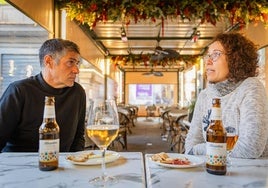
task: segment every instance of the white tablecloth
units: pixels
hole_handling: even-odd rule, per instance
[[[52,171],[40,171],[38,167],[38,153],[2,153],[0,156],[0,187],[3,188],[57,188],[87,188],[92,187],[88,181],[92,178],[101,175],[101,165],[91,166],[81,166],[72,164],[65,159],[66,153],[61,153],[60,156],[59,169]],[[119,183],[110,187],[121,188],[145,188],[146,186],[142,153],[136,152],[119,152],[121,157],[115,161],[107,164],[107,173],[119,179]]]
[[[176,169],[168,168],[156,165],[149,160],[150,154],[146,154],[145,158],[147,185],[148,188],[268,188],[268,158],[264,159],[234,159],[232,158],[234,166],[228,168],[226,175],[221,176],[217,175],[213,175],[206,172],[205,165],[197,167],[184,169]],[[204,155],[200,157],[204,159]]]

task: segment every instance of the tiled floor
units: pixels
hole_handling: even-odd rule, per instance
[[[158,117],[150,118],[146,119],[145,117],[139,117],[136,123],[135,124],[136,126],[131,128],[132,132],[132,134],[128,134],[128,150],[126,151],[132,151],[130,152],[136,151],[144,153],[144,154],[149,153],[168,152],[172,152],[169,147],[169,145],[167,141],[163,141],[161,137],[161,135],[162,129],[160,129],[162,121]]]
[[[168,141],[163,139],[161,136],[162,131],[163,131],[161,127],[162,122],[160,118],[158,117],[148,117],[150,118],[142,117],[138,117],[134,127],[131,127],[131,132],[133,133],[128,133],[127,138],[127,150],[123,149],[122,150],[122,146],[119,142],[115,142],[115,146],[111,144],[109,148],[110,150],[119,151],[140,152],[144,154],[156,153],[163,152],[169,153],[173,153],[175,151],[171,151],[170,148]],[[86,149],[99,149],[96,147],[94,148],[90,147]]]

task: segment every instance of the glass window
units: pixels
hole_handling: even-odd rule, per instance
[[[1,86],[1,91],[4,91],[11,82],[28,77],[29,77],[36,74],[40,72],[40,66],[38,62],[38,55],[36,54],[28,54],[24,55],[18,54],[2,54],[1,79],[1,83],[0,88]]]
[[[267,52],[267,47],[266,47],[259,49],[259,55],[258,70],[258,76],[259,80],[264,84],[265,87],[265,66],[267,59],[266,60],[266,55],[265,55]]]
[[[41,45],[44,41],[48,39],[48,32],[42,27],[28,17],[12,6],[8,4],[0,4],[0,45],[0,97],[6,88],[11,82],[25,78],[36,74],[41,71],[38,55],[38,51]]]

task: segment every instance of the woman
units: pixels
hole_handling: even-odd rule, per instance
[[[206,151],[206,130],[210,121],[210,112],[212,105],[212,98],[218,97],[221,98],[222,120],[225,127],[229,124],[238,123],[239,127],[239,138],[230,156],[241,158],[257,158],[263,156],[268,156],[268,101],[263,84],[256,78],[257,72],[258,54],[257,49],[253,43],[238,33],[224,33],[218,35],[208,49],[208,53],[204,58],[206,74],[208,85],[199,95],[195,107],[194,113],[189,132],[186,139],[185,149],[187,154],[201,155],[205,155]]]

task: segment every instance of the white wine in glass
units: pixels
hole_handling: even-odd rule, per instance
[[[92,126],[92,128],[91,129],[88,125],[87,132],[87,134],[92,140],[100,149],[107,148],[116,137],[117,137],[118,133],[118,126],[116,125],[109,125],[101,124],[103,125]]]
[[[102,152],[102,176],[94,178],[89,182],[98,187],[105,187],[117,183],[117,179],[115,177],[107,175],[105,161],[105,153],[107,148],[116,137],[117,137],[119,129],[118,112],[114,100],[97,100],[93,101],[90,101],[90,104],[88,118],[88,123],[86,128],[87,134],[91,139],[99,148]]]

